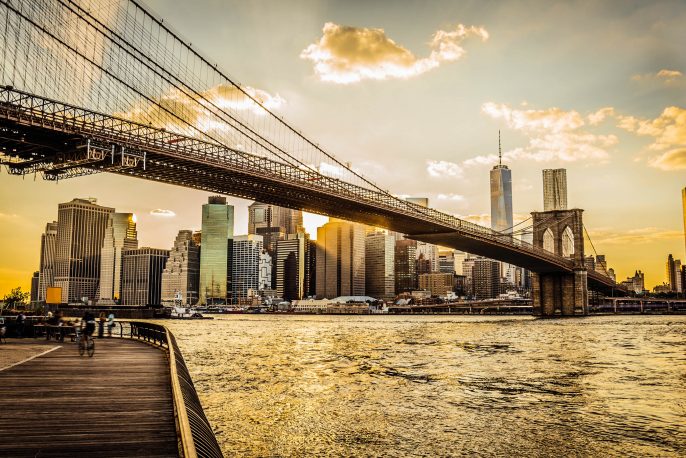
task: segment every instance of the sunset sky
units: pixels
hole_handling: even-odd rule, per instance
[[[543,208],[541,169],[567,168],[569,207],[584,208],[584,220],[598,253],[605,254],[619,281],[641,268],[646,274],[647,288],[663,282],[667,254],[685,260],[680,190],[686,185],[686,5],[683,1],[549,2],[427,1],[208,1],[146,0],[149,7],[237,81],[263,92],[274,111],[321,145],[394,194],[429,197],[431,207],[489,225],[489,170],[497,160],[498,130],[502,132],[504,162],[512,169],[514,214],[521,216]],[[169,249],[179,229],[198,229],[206,193],[162,184],[103,174],[53,183],[38,178],[9,176],[4,169],[0,175],[0,296],[18,284],[28,289],[32,272],[38,269],[40,237],[46,222],[57,219],[57,204],[78,197],[96,197],[100,204],[137,214],[140,245]],[[230,198],[236,209],[235,234],[247,233],[247,201]],[[312,236],[325,218],[309,215],[304,222]]]

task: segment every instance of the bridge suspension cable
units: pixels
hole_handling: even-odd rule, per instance
[[[2,0],[5,10],[3,51],[14,51],[14,59],[3,59],[3,80],[30,92],[38,93],[82,106],[97,107],[99,112],[117,114],[129,119],[217,142],[236,154],[247,153],[269,157],[314,173],[321,179],[339,179],[373,189],[392,199],[396,198],[304,136],[274,113],[268,105],[277,103],[279,99],[263,91],[240,85],[217,65],[213,64],[139,2],[134,0],[97,1],[93,0],[46,0],[39,2],[16,0]],[[55,82],[25,74],[29,68],[53,68],[60,76]],[[63,78],[64,73],[76,74],[81,78]],[[16,75],[19,68],[26,70],[20,79]],[[60,72],[60,61],[67,62],[61,66],[69,70]],[[260,133],[249,126],[260,126]],[[24,49],[23,59],[19,51]]]
[[[597,263],[598,254],[588,231],[585,225],[583,227],[584,233],[590,244],[592,249],[595,256],[596,262]],[[609,273],[607,269],[606,261],[602,262],[600,266],[602,271],[605,275],[609,276]]]

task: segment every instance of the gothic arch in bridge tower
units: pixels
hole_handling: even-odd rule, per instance
[[[544,233],[543,236],[543,249],[551,253],[555,253],[555,245],[553,233],[551,229],[547,228]]]
[[[578,209],[532,212],[533,228],[533,246],[567,259],[568,267],[558,271],[533,273],[533,291],[534,313],[543,316],[570,316],[587,314],[588,300],[587,272],[584,262],[584,250],[582,210]]]
[[[562,257],[573,257],[575,249],[574,242],[574,235],[572,231],[569,226],[566,226],[562,233]]]

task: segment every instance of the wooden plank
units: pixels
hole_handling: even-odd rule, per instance
[[[109,456],[116,457],[151,456],[178,457],[178,446],[167,356],[165,352],[140,342],[113,338],[109,339],[96,339],[96,352],[93,358],[78,355],[76,344],[64,343],[62,348],[0,372],[0,456],[14,457],[43,456]]]

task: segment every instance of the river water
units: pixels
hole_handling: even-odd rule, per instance
[[[443,316],[349,316],[227,315],[211,320],[165,322],[176,335],[200,397],[226,456],[287,456],[318,457],[327,456],[394,457],[417,456],[686,456],[686,316],[635,316],[550,320],[515,317]]]

